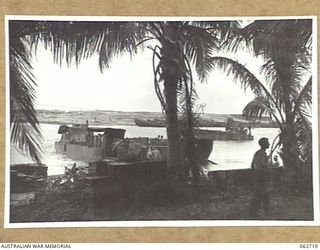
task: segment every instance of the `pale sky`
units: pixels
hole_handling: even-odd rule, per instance
[[[39,46],[37,57],[33,60],[34,72],[38,82],[36,107],[43,109],[80,110],[97,110],[140,111],[152,111],[161,112],[161,107],[153,87],[153,76],[151,55],[151,51],[147,50],[138,54],[132,59],[127,55],[114,59],[111,64],[110,68],[101,73],[98,64],[98,57],[93,57],[88,60],[83,60],[77,69],[76,67],[68,68],[65,64],[61,67],[53,63],[53,58],[51,52],[45,50]],[[239,83],[234,83],[232,75],[228,77],[225,73],[214,71],[210,74],[207,83],[200,83],[195,76],[197,93],[199,97],[198,103],[206,105],[204,111],[206,113],[241,113],[244,107],[254,96],[249,89],[245,94]],[[238,52],[236,55],[232,54],[219,54],[235,59],[244,64],[257,76],[259,75],[259,68],[262,64],[262,60],[256,58],[245,52]]]

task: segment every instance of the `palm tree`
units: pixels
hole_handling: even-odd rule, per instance
[[[126,53],[133,55],[138,52],[138,47],[149,48],[153,51],[154,79],[155,88],[165,113],[167,124],[168,150],[168,159],[167,166],[172,185],[184,183],[185,177],[184,173],[180,135],[178,124],[178,100],[179,92],[185,91],[187,99],[186,103],[188,112],[192,114],[191,103],[194,82],[192,77],[193,67],[202,82],[207,79],[208,73],[213,67],[210,57],[214,49],[218,48],[220,44],[220,39],[226,35],[231,26],[237,26],[232,22],[192,22],[188,21],[182,22],[55,22],[11,21],[10,26],[10,32],[15,32],[14,37],[25,46],[30,46],[24,51],[29,51],[41,42],[53,52],[55,63],[61,63],[64,59],[68,65],[79,64],[81,60],[89,57],[96,53],[99,53],[99,64],[101,71],[108,67],[113,57]],[[193,125],[189,114],[188,125],[188,133],[192,139],[192,129]],[[27,79],[25,84],[31,81]],[[27,63],[29,58],[25,58]],[[33,114],[32,112],[24,115]]]
[[[234,35],[228,45],[228,49],[235,51],[244,43],[246,47],[253,46],[254,55],[263,56],[265,62],[261,69],[261,73],[265,79],[265,83],[262,82],[242,64],[229,58],[217,57],[213,57],[212,60],[216,66],[227,71],[228,74],[233,74],[235,79],[240,81],[244,89],[250,87],[256,97],[244,107],[243,114],[249,119],[258,119],[264,116],[269,116],[272,120],[276,121],[280,130],[278,143],[274,144],[274,147],[281,147],[281,155],[284,165],[292,169],[297,170],[301,161],[301,157],[305,161],[311,161],[312,145],[310,114],[312,98],[311,99],[312,79],[310,68],[311,60],[311,47],[312,21],[307,19],[302,20],[262,21],[256,21],[241,29],[234,30]]]

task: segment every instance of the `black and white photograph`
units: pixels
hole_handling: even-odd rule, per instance
[[[316,34],[316,17],[309,16],[279,17],[198,17],[136,17],[6,16],[6,172],[5,227],[140,226],[170,226],[319,225],[318,115],[317,111]]]

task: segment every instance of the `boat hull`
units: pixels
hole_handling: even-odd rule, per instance
[[[134,119],[134,121],[137,126],[144,127],[166,127],[166,124],[164,119],[153,119],[151,120],[137,119],[138,118]]]
[[[65,155],[69,158],[73,160],[78,161],[93,162],[98,161],[104,158],[103,152],[103,148],[101,147],[90,147],[82,145],[72,144],[61,142],[55,142],[55,149],[57,153]]]
[[[215,140],[232,141],[253,140],[254,138],[255,137],[250,134],[248,134],[244,131],[226,131],[212,130],[196,129],[195,131],[195,135],[196,139],[208,139]],[[136,125],[142,127],[165,127],[165,121],[159,120],[160,119],[154,120],[153,120],[134,119]],[[206,125],[202,125],[200,126],[206,127],[210,127],[209,123]]]
[[[165,119],[139,119],[137,118],[133,120],[137,126],[144,127],[166,127],[166,123]],[[223,127],[227,124],[225,122],[221,122],[209,120],[200,119],[202,120],[199,120],[199,126],[202,127]]]
[[[216,141],[214,140],[233,141],[252,140],[254,139],[254,136],[250,134],[245,133],[244,131],[240,132],[236,132],[232,131],[228,132],[223,131],[209,130],[198,129],[196,130],[195,131],[195,137],[198,139],[210,139]]]

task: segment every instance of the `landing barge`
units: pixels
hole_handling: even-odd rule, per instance
[[[76,124],[71,126],[63,125],[60,126],[58,132],[61,136],[60,140],[55,143],[55,149],[57,153],[66,155],[69,158],[76,161],[95,162],[105,160],[111,160],[131,162],[139,161],[162,160],[167,160],[167,140],[162,138],[136,137],[138,138],[125,138],[125,130],[105,127],[92,127],[87,124]],[[202,159],[207,160],[211,153],[213,146],[213,138],[204,135],[196,134],[196,142]]]
[[[121,129],[107,128],[91,127],[87,124],[75,124],[71,126],[63,125],[59,126],[58,134],[61,134],[61,137],[59,141],[55,143],[55,149],[57,153],[65,155],[71,159],[78,161],[91,162],[98,161],[106,157],[116,157],[117,155],[112,152],[112,146],[114,142],[120,140],[124,139],[125,130]]]

